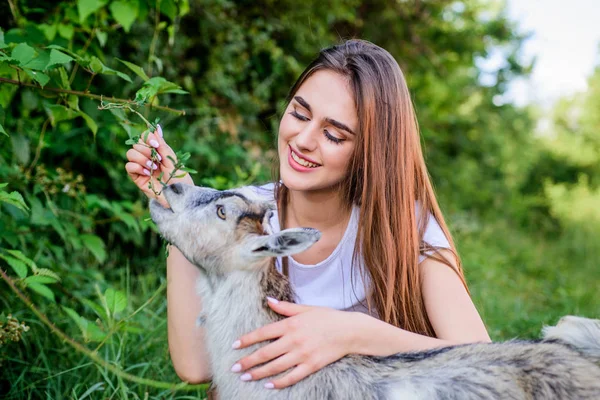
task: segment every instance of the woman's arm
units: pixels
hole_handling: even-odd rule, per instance
[[[211,379],[210,366],[206,349],[204,343],[204,328],[196,326],[196,321],[201,311],[200,298],[196,291],[196,283],[200,273],[198,269],[186,259],[176,247],[170,246],[167,261],[167,302],[168,336],[169,349],[174,368],[177,374],[182,380],[192,383],[198,383],[205,382]]]
[[[353,345],[353,352],[361,354],[376,355],[389,355],[400,352],[414,351],[465,343],[482,342],[490,342],[490,338],[483,322],[462,282],[455,271],[448,265],[427,257],[420,265],[422,277],[422,292],[428,317],[435,331],[437,338],[433,338],[409,332],[398,328],[364,314],[356,317],[363,328],[357,334],[352,341]],[[441,253],[447,260],[454,260],[453,254],[446,250]]]

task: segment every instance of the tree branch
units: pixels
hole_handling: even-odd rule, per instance
[[[94,99],[135,105],[138,104],[131,100],[105,96],[79,91],[64,89],[47,87],[43,88],[34,84],[21,82],[11,79],[0,77],[0,82],[3,82],[20,86],[24,86],[38,89],[38,90],[57,93],[71,94]],[[148,103],[146,106],[156,109],[180,115],[184,115],[186,114],[185,110],[179,110],[164,106],[155,106]]]

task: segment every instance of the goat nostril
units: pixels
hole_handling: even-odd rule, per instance
[[[175,183],[170,185],[169,184],[169,188],[176,194],[181,194],[182,192],[182,188],[180,184],[179,183]]]

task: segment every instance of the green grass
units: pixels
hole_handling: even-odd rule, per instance
[[[600,298],[597,293],[600,284],[599,251],[593,243],[581,251],[581,239],[574,241],[568,235],[561,238],[547,238],[512,228],[503,221],[464,224],[449,221],[456,231],[455,237],[463,262],[472,295],[494,340],[538,337],[543,325],[555,323],[563,315],[574,314],[596,318],[600,317]],[[9,290],[5,283],[0,283],[0,307],[12,306],[13,315],[29,324],[32,329],[24,335],[22,342],[9,344],[0,349],[0,394],[9,399],[190,399],[202,398],[203,392],[199,390],[192,391],[160,389],[119,378],[60,340],[15,298],[2,299]],[[175,384],[180,382],[173,370],[169,359],[166,335],[166,301],[164,290],[149,304],[141,306],[154,294],[164,281],[164,257],[144,261],[153,266],[152,272],[130,276],[126,267],[110,275],[114,280],[110,285],[128,292],[129,303],[125,315],[138,311],[110,340],[99,348],[98,353],[103,359],[136,376]],[[80,342],[82,338],[72,320],[56,306],[41,298],[33,296],[40,309],[60,328]],[[81,314],[91,319],[95,318],[90,309],[80,308]],[[94,349],[99,343],[88,343],[87,348]]]

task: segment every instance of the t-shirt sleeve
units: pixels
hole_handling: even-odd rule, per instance
[[[451,247],[443,231],[434,216],[430,214],[428,223],[426,229],[424,233],[423,241],[428,244],[434,247],[439,248],[445,248],[450,249]],[[426,257],[422,253],[419,257],[419,263],[423,261]],[[431,252],[425,252],[428,254]]]

